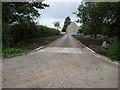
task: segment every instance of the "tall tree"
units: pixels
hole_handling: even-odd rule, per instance
[[[33,21],[33,17],[39,17],[40,15],[40,14],[37,9],[43,9],[49,5],[45,4],[42,4],[42,2],[37,3],[39,2],[3,2],[2,5],[2,9],[3,13],[2,11],[2,17],[3,21],[5,21],[9,23],[10,24],[14,23],[15,22],[20,22],[20,20],[24,19],[28,19],[32,21]]]
[[[15,43],[16,46],[17,42],[24,41],[29,37],[29,39],[32,35],[33,37],[33,32],[36,32],[34,19],[40,16],[40,14],[37,9],[43,9],[49,5],[45,4],[41,3],[43,2],[3,2],[2,5],[2,22],[3,24],[2,29],[3,27],[2,32],[2,37],[3,45],[12,47]]]
[[[66,29],[69,24],[70,26],[71,20],[69,16],[65,18],[64,27],[63,25],[62,31],[65,32],[66,32]]]
[[[96,38],[97,34],[101,34],[109,37],[115,37],[117,38],[115,44],[111,45],[109,50],[108,51],[109,56],[113,56],[113,60],[114,59],[120,60],[120,53],[119,55],[120,51],[120,2],[95,2],[89,3],[91,2],[84,2],[86,3],[82,3],[78,8],[78,12],[76,14],[79,18],[78,22],[83,23],[82,29],[86,31],[84,32],[95,36]]]
[[[97,34],[101,34],[102,33],[103,35],[103,31],[105,33],[106,31],[106,34],[110,34],[107,36],[115,36],[115,35],[119,36],[118,33],[119,29],[117,28],[120,28],[119,26],[120,26],[119,24],[120,16],[119,12],[120,10],[119,11],[120,5],[119,6],[120,2],[113,2],[115,3],[111,2],[113,3],[107,2],[95,2],[89,3],[91,2],[87,2],[85,3],[81,3],[83,4],[79,5],[78,9],[78,13],[75,14],[81,19],[77,20],[81,23],[89,25],[89,26],[91,29],[91,35],[94,35],[96,37]],[[112,28],[114,29],[111,29]]]

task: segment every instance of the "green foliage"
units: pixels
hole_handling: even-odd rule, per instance
[[[92,35],[93,36],[99,40],[103,40],[107,41],[108,37],[111,38],[115,37],[118,39],[110,45],[108,49],[107,56],[114,60],[120,60],[120,2],[83,2],[85,3],[81,3],[78,8],[78,12],[73,13],[75,14],[80,18],[76,21],[79,23],[81,23],[84,25],[80,26],[83,28],[81,29],[83,33]],[[100,37],[96,37],[99,35],[100,35]]]
[[[2,5],[2,17],[3,21],[10,23],[8,24],[13,24],[15,22],[20,22],[21,20],[28,19],[30,22],[30,20],[33,21],[32,17],[37,17],[41,15],[39,13],[37,9],[39,9],[43,9],[49,5],[45,4],[41,3],[43,2],[3,2]],[[36,9],[34,8],[38,8]]]
[[[23,52],[25,52],[28,50],[17,49],[15,48],[20,48],[23,43],[27,43],[27,40],[32,39],[30,38],[45,37],[55,35],[61,34],[60,33],[60,31],[52,28],[49,28],[45,26],[37,26],[35,22],[34,21],[36,18],[40,16],[40,14],[38,10],[36,9],[43,9],[49,5],[45,4],[41,3],[43,2],[3,2],[2,5],[2,47],[3,53],[2,51],[2,56],[6,56],[15,54]],[[58,25],[57,26],[58,28]]]
[[[45,4],[41,3],[43,2],[3,2],[2,5],[2,43],[4,47],[5,48],[16,47],[18,43],[24,42],[28,42],[26,41],[31,38],[39,37],[41,36],[41,32],[38,30],[37,29],[35,21],[34,23],[34,18],[39,17],[40,15],[37,9],[43,9],[49,5]]]
[[[78,8],[78,12],[76,12],[76,15],[81,19],[77,20],[77,22],[82,23],[84,24],[82,25],[86,24],[91,28],[90,30],[90,34],[96,37],[99,34],[103,34],[108,36],[113,37],[115,36],[120,37],[120,31],[119,33],[120,24],[119,22],[120,18],[120,2],[84,2],[86,3],[81,3]]]
[[[107,52],[107,56],[111,58],[113,60],[119,60],[120,62],[120,53],[119,42],[117,40],[113,42],[109,47]]]
[[[22,23],[26,25],[21,25],[21,22],[19,26],[19,24],[15,25],[14,25],[12,29],[13,29],[13,33],[16,33],[16,35],[13,35],[14,40],[13,38],[12,41],[10,44],[12,43],[12,46],[14,42],[14,47],[18,47],[16,48],[11,48],[11,46],[7,44],[3,44],[2,47],[3,51],[2,49],[2,56],[6,57],[4,56],[10,56],[11,55],[20,53],[30,51],[28,50],[24,50],[20,49],[21,43],[20,44],[20,39],[19,38],[24,41],[24,38],[26,40],[30,38],[39,37],[46,37],[55,35],[59,35],[60,33],[60,31],[56,29],[47,27],[48,26],[43,26],[39,25],[34,27],[26,26],[29,25],[29,24]],[[26,34],[23,29],[27,29],[28,30]],[[19,32],[16,32],[17,27],[19,27]],[[25,34],[25,38],[24,36]]]
[[[60,27],[60,22],[58,21],[53,23],[55,27],[57,27],[58,30]]]
[[[40,30],[41,32],[42,37],[46,37],[55,35],[59,35],[60,33],[60,31],[56,29],[52,28],[50,28],[46,26],[39,25],[38,28],[39,32]]]
[[[30,50],[23,50],[19,48],[18,49],[16,48],[8,48],[2,51],[2,55],[3,57],[12,55],[25,52],[28,52]]]
[[[11,26],[8,25],[8,23],[4,22],[2,23],[2,27],[5,27],[3,28],[2,29],[2,44],[6,45],[3,47],[10,47],[11,42],[10,44],[11,41],[12,43],[13,37],[11,31]]]
[[[91,29],[89,25],[85,24],[81,26],[81,31],[85,34],[83,35],[87,35],[91,33],[90,29],[91,31]]]
[[[99,41],[106,41],[110,42],[110,38],[107,36],[99,35],[99,37],[98,35],[96,39]]]
[[[19,47],[20,49],[21,44],[19,43],[17,43],[17,47]]]
[[[66,29],[69,24],[70,26],[71,21],[70,17],[66,17],[63,28],[62,29],[63,32],[66,32]]]

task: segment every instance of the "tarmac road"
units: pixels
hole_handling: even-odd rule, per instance
[[[3,79],[2,84],[3,84],[3,88],[64,88],[113,88],[118,88],[118,65],[115,64],[107,61],[103,59],[97,57],[91,54],[91,52],[84,48],[80,42],[71,36],[64,35],[63,37],[56,40],[51,43],[45,48],[29,54],[21,56],[10,58],[3,59],[3,63],[2,66],[3,70],[2,74]]]

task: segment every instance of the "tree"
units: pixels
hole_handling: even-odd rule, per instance
[[[64,25],[62,29],[63,32],[66,32],[66,29],[69,24],[70,26],[71,21],[70,17],[66,17],[65,20]]]
[[[87,35],[91,33],[91,28],[88,26],[90,25],[84,24],[81,26],[81,32],[85,34],[83,35]]]
[[[89,34],[90,34],[94,36],[96,39],[97,34],[100,34],[101,32],[101,25],[102,21],[101,21],[99,16],[101,12],[99,12],[99,9],[97,7],[97,3],[93,2],[94,3],[81,3],[81,4],[78,8],[79,13],[78,11],[77,16],[81,19],[78,20],[80,23],[87,24],[91,29],[90,33],[88,30]]]
[[[119,21],[120,19],[119,20],[120,16],[120,11],[119,13],[120,9],[119,11],[120,5],[119,6],[120,2],[113,2],[115,3],[106,2],[102,3],[104,2],[84,2],[86,3],[81,3],[81,5],[79,5],[78,9],[78,13],[75,14],[81,19],[77,20],[81,23],[89,25],[91,28],[91,32],[90,34],[95,36],[96,38],[97,34],[103,34],[103,30],[105,34],[106,31],[109,34],[108,36],[116,36],[116,34],[119,38],[120,35],[118,35],[119,31],[118,33],[120,27]],[[106,30],[105,29],[106,27]]]
[[[59,29],[60,27],[60,23],[61,22],[57,21],[53,23],[56,28]]]
[[[35,24],[34,19],[40,16],[40,14],[37,9],[45,9],[43,8],[50,6],[46,4],[44,4],[41,2],[37,3],[39,2],[3,2],[2,5],[2,24],[3,22],[2,31],[2,40],[3,46],[7,47],[9,47],[7,46],[12,47],[18,43],[18,42],[23,41],[27,41],[25,40],[31,37],[35,37],[31,35],[34,35],[30,33],[36,32],[36,28]]]
[[[105,3],[101,2],[84,2],[86,3],[81,3],[78,8],[78,12],[76,12],[76,14],[79,18],[78,22],[81,23],[83,23],[82,29],[84,30],[82,31],[88,31],[85,33],[93,35],[95,37],[99,34],[105,35],[109,37],[116,37],[116,39],[117,43],[113,44],[111,44],[110,48],[108,49],[110,49],[108,54],[110,54],[107,56],[115,56],[114,58],[118,59],[117,56],[118,57],[120,57],[119,53],[120,53],[120,46],[119,48],[120,44],[120,2],[103,2]],[[91,29],[86,28],[86,26],[90,28]],[[120,59],[120,58],[119,59],[119,61]]]
[[[3,2],[2,5],[2,12],[3,10],[2,15],[3,16],[2,19],[10,24],[15,23],[13,22],[18,22],[23,19],[27,19],[33,21],[33,18],[41,16],[40,15],[40,14],[37,9],[45,9],[43,8],[50,6],[46,4],[42,4],[42,2],[37,3],[39,2],[30,2],[32,3],[26,2]]]

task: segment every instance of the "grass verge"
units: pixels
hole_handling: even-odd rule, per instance
[[[2,56],[5,57],[9,56],[20,53],[27,52],[31,50],[25,50],[18,48],[8,48],[4,50],[2,50]]]

